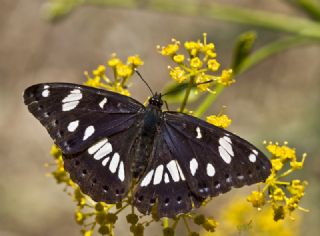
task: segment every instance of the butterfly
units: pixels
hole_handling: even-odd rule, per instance
[[[130,97],[109,91],[70,83],[46,83],[33,85],[24,91],[24,101],[30,111],[41,123],[45,127],[55,143],[62,150],[65,170],[69,173],[72,180],[79,185],[82,191],[96,201],[100,201],[112,204],[120,202],[131,193],[133,204],[142,214],[149,214],[154,207],[159,217],[174,217],[179,214],[189,212],[194,208],[200,206],[205,199],[227,192],[233,187],[240,187],[264,181],[270,175],[271,165],[267,157],[253,145],[238,136],[195,117],[180,112],[168,111],[162,111],[163,102],[161,94],[154,94],[148,101],[147,107]]]

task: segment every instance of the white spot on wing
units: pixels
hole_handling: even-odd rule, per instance
[[[231,144],[232,144],[232,142],[230,138],[231,137],[226,136],[222,137],[228,142]]]
[[[118,175],[119,179],[123,182],[125,178],[124,168],[124,164],[122,160],[120,163]]]
[[[156,168],[154,176],[153,184],[156,185],[160,183],[161,183],[162,179],[164,166],[162,165],[160,165]]]
[[[80,90],[79,89],[75,89],[71,91],[68,96],[63,99],[62,102],[65,103],[69,102],[76,101],[80,100],[82,98],[82,94]]]
[[[175,160],[171,160],[166,166],[169,171],[170,174],[174,182],[178,182],[179,180],[180,179],[178,170]]]
[[[111,157],[109,157],[105,158],[102,162],[102,165],[105,166],[106,166],[110,158]]]
[[[99,104],[99,106],[103,109],[105,104],[107,103],[107,98],[104,98]]]
[[[48,97],[50,93],[48,89],[46,89],[42,91],[42,96],[44,97]]]
[[[252,152],[256,155],[258,155],[258,151],[256,150],[252,150]]]
[[[49,85],[44,85],[44,89],[48,89],[49,87]]]
[[[227,151],[221,146],[219,146],[219,152],[222,159],[228,164],[230,164],[231,160],[231,157]]]
[[[149,185],[149,184],[151,181],[153,176],[154,170],[150,170],[152,171],[149,171],[147,175],[145,176],[140,185],[142,187]]]
[[[232,156],[234,156],[233,150],[231,145],[228,141],[227,142],[225,138],[220,138],[219,141],[219,143],[221,146],[222,147]]]
[[[95,130],[93,126],[91,125],[92,126],[88,126],[85,131],[84,134],[83,141],[87,139],[93,134]]]
[[[180,177],[184,182],[185,178],[185,177],[178,162],[177,161],[176,159],[175,161],[180,175]]]
[[[215,174],[215,170],[214,166],[210,163],[207,164],[207,170],[206,168],[207,174],[208,176],[213,177]]]
[[[202,134],[199,126],[197,126],[196,129],[197,134],[196,138],[199,139],[203,138],[202,137]]]
[[[164,181],[165,183],[169,183],[170,182],[169,177],[167,173],[165,173],[164,177]]]
[[[63,103],[62,107],[62,111],[69,111],[74,109],[79,103],[79,101],[72,101],[74,102]]]
[[[69,123],[67,128],[69,132],[74,132],[77,128],[79,124],[79,120],[77,120]]]
[[[106,142],[94,155],[94,159],[99,160],[106,156],[112,152],[112,145],[108,142]]]
[[[254,163],[255,161],[256,163],[256,155],[252,153],[249,155],[249,160]]]
[[[190,169],[192,176],[194,176],[198,168],[198,163],[196,159],[194,157],[190,162]]]
[[[120,159],[120,156],[117,152],[115,153],[114,154],[110,163],[110,164],[109,168],[112,173],[115,173],[119,163]]]
[[[62,101],[62,111],[69,111],[75,108],[79,103],[79,102],[82,98],[82,94],[80,90],[79,89],[75,89],[71,91],[68,96],[65,97]]]
[[[108,142],[108,140],[109,139],[105,138],[91,146],[88,150],[88,153],[91,154],[92,154],[98,151],[104,144]]]

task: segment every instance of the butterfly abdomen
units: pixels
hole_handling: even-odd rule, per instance
[[[157,129],[160,124],[160,118],[162,113],[161,110],[149,105],[144,116],[144,120],[140,130],[140,134],[137,139],[134,145],[135,145],[133,156],[134,160],[132,166],[132,171],[134,178],[138,178],[143,175],[147,166],[152,150],[155,134],[156,136]]]

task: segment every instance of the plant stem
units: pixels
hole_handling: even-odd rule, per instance
[[[133,0],[124,0],[120,1],[114,0],[85,0],[84,4],[114,7],[136,8],[141,6],[143,9],[176,14],[180,14],[192,16],[199,16],[226,21],[244,24],[290,33],[320,40],[320,25],[316,22],[307,19],[280,14],[257,10],[242,8],[230,5],[214,3],[206,4],[201,4],[194,2],[187,2],[180,0],[173,1],[171,0],[160,0],[146,1],[144,5],[139,1]]]
[[[185,95],[181,104],[179,111],[182,112],[183,112],[187,104],[188,99],[192,88],[193,86],[195,77],[193,76],[191,76],[190,79],[188,86],[186,90]]]
[[[219,84],[218,84],[215,89],[215,93],[212,93],[208,94],[204,100],[198,108],[194,113],[194,116],[199,117],[201,117],[204,113],[212,104],[220,94],[221,94],[225,87],[223,85]]]

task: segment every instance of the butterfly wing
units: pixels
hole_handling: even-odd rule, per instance
[[[271,166],[269,160],[255,147],[239,137],[225,130],[212,125],[199,119],[181,113],[173,112],[165,112],[161,128],[156,137],[152,153],[149,164],[135,191],[134,203],[141,213],[149,214],[154,204],[160,217],[175,217],[177,214],[189,212],[193,206],[198,207],[205,198],[217,195],[228,191],[233,187],[239,187],[263,181],[267,178],[270,173]]]
[[[132,180],[131,171],[132,156],[130,153],[133,147],[141,122],[145,108],[142,104],[128,97],[122,95],[107,91],[74,84],[58,83],[50,83],[46,84],[39,84],[29,87],[24,94],[24,100],[30,112],[44,125],[56,144],[61,148],[64,159],[65,169],[70,173],[71,179],[79,185],[82,191],[88,194],[96,201],[104,201],[108,203],[114,203],[119,201],[125,196],[129,189]]]
[[[197,197],[189,190],[189,186],[176,158],[169,148],[165,140],[165,136],[169,134],[165,132],[165,128],[163,125],[155,138],[152,152],[149,160],[150,160],[144,175],[140,180],[135,189],[134,196],[134,204],[141,213],[148,215],[155,206],[159,217],[174,217],[180,213],[185,213],[190,211],[194,205],[199,206],[202,200]]]
[[[138,115],[144,111],[144,106],[132,98],[108,91],[75,84],[61,83],[50,83],[46,84],[40,84],[34,85],[26,89],[24,95],[24,101],[30,111],[45,127],[54,141],[62,150],[64,154],[68,154],[77,153],[84,150],[89,146],[101,139],[105,137],[126,129],[134,124]]]
[[[270,174],[271,168],[271,163],[265,155],[250,143],[239,137],[225,130],[210,124],[197,118],[182,113],[174,112],[166,112],[164,116],[167,135],[166,142],[176,157],[184,173],[190,188],[191,192],[202,198],[213,196],[229,191],[233,187],[239,187],[265,181]]]

